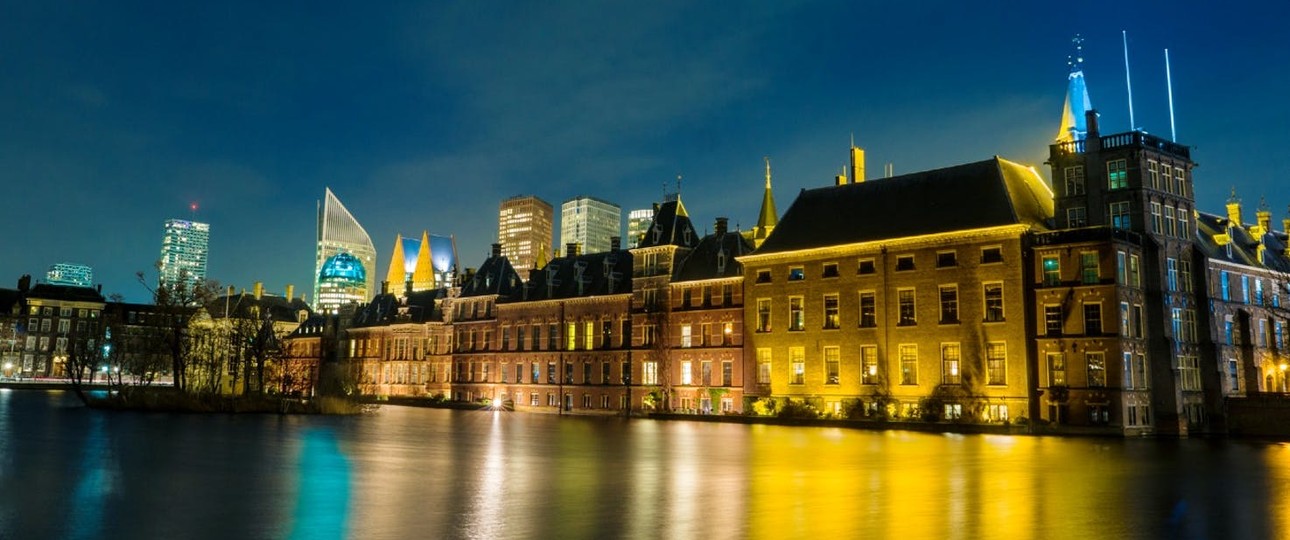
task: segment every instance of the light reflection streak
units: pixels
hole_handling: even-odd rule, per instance
[[[75,488],[72,499],[68,536],[73,539],[90,538],[97,538],[103,524],[105,499],[112,490],[115,479],[114,471],[116,467],[111,450],[111,438],[104,428],[104,415],[91,412],[89,428],[84,439],[80,469],[83,473]]]
[[[351,485],[350,466],[331,430],[324,428],[314,428],[305,433],[298,463],[298,490],[291,531],[289,538],[304,540],[340,539],[346,538]]]
[[[501,536],[505,514],[503,504],[505,498],[504,487],[506,474],[505,463],[505,440],[498,411],[492,411],[487,443],[482,462],[475,477],[479,480],[472,498],[473,503],[469,506],[464,521],[468,536],[472,538],[497,538]]]
[[[658,536],[657,528],[662,516],[658,515],[656,503],[661,497],[660,469],[656,464],[665,461],[665,456],[660,451],[660,422],[635,422],[633,426],[636,432],[632,438],[630,465],[633,503],[626,505],[626,537],[635,538],[649,538]]]

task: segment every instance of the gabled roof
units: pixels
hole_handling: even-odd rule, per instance
[[[556,258],[540,270],[532,271],[526,286],[524,300],[530,301],[631,293],[632,253],[625,250],[619,250],[592,254]]]
[[[692,281],[742,276],[742,264],[736,261],[736,257],[751,253],[754,247],[740,232],[728,232],[716,233],[704,237],[694,249],[681,263],[675,272],[674,281]]]
[[[756,255],[1016,224],[1045,227],[1053,214],[1053,197],[1043,180],[1031,169],[995,156],[988,160],[878,180],[803,190],[784,215],[768,239],[755,251]]]
[[[484,261],[477,272],[461,288],[461,297],[493,295],[516,297],[523,292],[523,281],[513,267],[507,257],[495,253]]]
[[[423,323],[443,320],[442,305],[436,301],[447,297],[447,290],[442,288],[406,293],[406,302],[393,294],[380,294],[361,308],[355,315],[351,326],[356,327],[380,326],[398,323]]]
[[[1196,243],[1204,255],[1210,259],[1219,260],[1241,265],[1263,268],[1276,272],[1290,272],[1290,258],[1286,257],[1287,237],[1286,232],[1268,231],[1260,238],[1254,238],[1250,233],[1250,227],[1240,224],[1231,228],[1229,219],[1223,216],[1197,212],[1197,233]],[[1221,245],[1216,241],[1215,235],[1229,234],[1228,245]],[[1264,260],[1261,264],[1258,259],[1258,247],[1261,242],[1264,246]]]
[[[105,298],[96,288],[70,285],[60,285],[41,283],[36,285],[26,294],[27,298],[43,299],[67,301],[100,302],[105,302]]]
[[[21,304],[23,299],[23,295],[21,291],[14,289],[0,289],[0,316],[7,314],[15,314],[14,309],[21,309]]]
[[[670,245],[675,245],[680,247],[693,248],[699,242],[699,237],[678,195],[673,199],[666,201],[657,208],[651,225],[644,233],[643,238],[636,248],[643,248]]]
[[[287,298],[279,296],[265,294],[257,299],[254,294],[241,293],[230,295],[221,295],[205,304],[205,308],[208,315],[213,319],[232,318],[256,318],[252,311],[257,308],[261,317],[267,317],[274,322],[300,322],[300,311],[312,314],[310,307],[302,300],[298,298]]]
[[[322,334],[326,331],[327,327],[338,315],[332,315],[317,313],[313,313],[287,336],[290,338],[309,336],[314,336]]]

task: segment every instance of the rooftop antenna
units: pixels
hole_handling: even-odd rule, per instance
[[[1128,95],[1128,106],[1130,121],[1130,131],[1136,131],[1137,127],[1134,118],[1132,94],[1130,75],[1129,58],[1127,44],[1127,31],[1122,30],[1122,35],[1126,75],[1126,87]]]
[[[1173,100],[1169,55],[1167,47],[1164,51],[1165,55],[1167,84],[1168,90],[1168,98],[1171,134],[1171,141],[1176,142],[1176,135]]]
[[[192,217],[192,221],[196,221],[197,218],[198,204],[196,201],[190,203],[189,207]]]
[[[764,156],[765,165],[765,169],[766,189],[771,189],[771,172],[770,161],[768,156]]]

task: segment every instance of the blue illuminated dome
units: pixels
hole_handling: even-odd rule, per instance
[[[326,259],[319,274],[319,281],[366,283],[366,272],[360,260],[348,252],[343,252]]]

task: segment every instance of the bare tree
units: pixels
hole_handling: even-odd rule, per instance
[[[154,285],[150,285],[143,272],[138,272],[136,276],[138,280],[151,294],[158,319],[154,323],[157,333],[156,338],[168,354],[175,388],[184,392],[188,391],[188,365],[193,352],[194,341],[191,335],[190,321],[198,306],[203,305],[214,296],[219,287],[213,281],[199,282],[190,278],[185,271],[181,271],[178,279],[168,283],[158,278]]]

